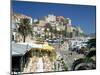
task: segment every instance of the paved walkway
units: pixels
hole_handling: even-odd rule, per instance
[[[65,62],[68,67],[68,70],[71,70],[72,62],[73,64],[74,60],[81,58],[85,55],[81,54],[79,54],[75,52],[73,52],[69,50],[66,50],[69,48],[65,48],[68,46],[66,46],[67,42],[66,42],[61,46],[60,47],[56,45],[55,47],[57,55],[57,57],[59,57],[63,58]]]

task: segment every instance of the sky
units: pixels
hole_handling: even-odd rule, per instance
[[[16,13],[22,14],[32,17],[34,19],[41,18],[48,15],[49,14],[53,14],[57,16],[64,16],[66,18],[70,18],[72,21],[72,26],[80,26],[83,31],[87,34],[93,33],[97,33],[95,31],[97,30],[95,30],[96,28],[96,8],[95,6],[83,5],[79,5],[65,4],[49,3],[34,2],[32,1],[33,2],[18,1],[13,0],[12,2],[11,11],[15,12]]]

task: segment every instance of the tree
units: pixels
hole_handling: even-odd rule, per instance
[[[92,59],[88,59],[88,60],[85,58],[81,58],[77,60],[73,63],[73,64],[71,68],[73,69],[71,70],[84,70],[95,69],[96,66],[94,65],[96,65],[94,60]]]
[[[96,56],[96,50],[93,50],[89,51],[89,53],[87,53],[86,57],[89,58],[94,57],[92,56]]]
[[[50,27],[51,36],[51,40],[53,37],[53,29],[54,28]]]
[[[64,36],[67,37],[67,29],[68,21],[70,20],[66,19],[64,20],[65,30]]]
[[[92,38],[94,39],[91,39],[87,42],[88,46],[87,44],[88,48],[96,47],[96,38]]]
[[[72,65],[71,69],[74,70],[82,70],[95,69],[96,67],[96,60],[91,57],[95,57],[96,55],[96,51],[94,49],[93,51],[89,51],[89,52],[86,56],[86,57],[75,60]]]
[[[71,69],[74,70],[75,70],[76,66],[84,62],[84,59],[82,58],[75,60],[72,65]]]
[[[63,59],[62,61],[63,69],[63,71],[68,71],[68,67],[65,63]]]
[[[57,26],[55,25],[53,32],[55,36],[56,38],[57,36]]]
[[[44,29],[45,35],[45,41],[47,37],[47,35],[46,37],[47,29],[47,28]]]
[[[27,36],[29,35],[33,36],[33,33],[32,28],[30,24],[30,20],[26,18],[22,19],[21,20],[18,28],[18,32],[23,38],[23,42],[25,42]]]
[[[45,40],[47,38],[46,33],[50,34],[49,33],[48,30],[48,28],[51,33],[51,39],[53,37],[52,34],[52,28],[50,23],[46,23],[44,27],[45,28],[44,33],[45,31]],[[48,35],[48,36],[49,36],[50,35]]]
[[[64,38],[65,35],[65,30],[62,30],[61,33]]]

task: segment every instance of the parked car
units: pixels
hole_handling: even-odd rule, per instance
[[[55,39],[50,39],[46,40],[48,43],[53,44],[60,44],[64,41],[62,39],[54,38]]]

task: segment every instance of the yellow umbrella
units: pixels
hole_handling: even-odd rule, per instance
[[[55,48],[47,44],[43,44],[42,49],[51,51],[55,49]]]

